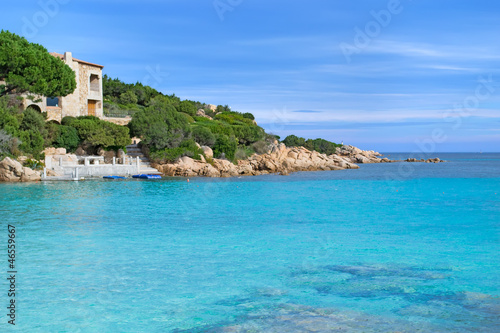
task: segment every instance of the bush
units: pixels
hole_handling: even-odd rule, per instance
[[[247,145],[251,144],[264,138],[264,130],[257,126],[241,125],[233,125],[232,127],[235,135],[237,138],[240,144]]]
[[[201,126],[195,126],[192,130],[192,135],[193,139],[201,145],[210,146],[211,148],[214,144],[216,140],[215,136],[208,128]]]
[[[178,112],[175,109],[165,97],[159,96],[151,100],[151,106],[144,110],[135,113],[129,125],[133,136],[141,137],[144,144],[150,147],[151,151],[158,151],[167,148],[177,148],[184,139],[189,136],[191,130],[187,119]]]
[[[183,100],[185,101],[180,102],[177,108],[177,111],[180,112],[185,113],[193,117],[194,116],[196,116],[197,109],[194,103],[187,100]]]
[[[288,135],[283,141],[284,144],[288,147],[293,147],[304,146],[305,144],[305,139],[301,137],[298,137],[294,135]]]
[[[192,116],[189,115],[185,113],[180,113],[182,117],[183,116],[185,118],[188,123],[190,123],[190,124],[195,122],[195,121]]]
[[[20,130],[37,132],[43,136],[46,136],[45,117],[39,112],[31,108],[27,108],[27,109],[23,111],[23,116],[22,121],[19,127]]]
[[[54,142],[54,146],[58,148],[66,148],[70,152],[74,152],[77,148],[80,142],[80,139],[77,131],[74,127],[61,125],[59,129],[60,129],[58,136]]]
[[[253,150],[258,154],[264,154],[268,152],[269,150],[269,144],[264,141],[256,141],[252,146]]]
[[[194,140],[184,140],[178,147],[174,148],[166,148],[162,150],[153,152],[149,156],[152,161],[156,163],[173,163],[183,156],[187,156],[192,158],[198,160],[200,159],[200,155],[203,155],[203,150],[197,147]]]
[[[184,149],[180,147],[176,147],[178,148],[166,148],[162,150],[158,151],[152,152],[149,157],[153,162],[161,164],[170,163],[174,163],[177,159],[181,157],[184,151]]]
[[[255,120],[255,118],[253,114],[249,113],[243,113],[242,115],[243,117],[251,120]]]
[[[235,160],[246,160],[253,152],[253,151],[244,146],[242,147],[238,147],[235,153]]]
[[[92,116],[83,116],[77,118],[74,120],[64,118],[62,122],[76,129],[79,139],[80,137],[82,145],[90,146],[96,149],[100,147],[107,149],[111,148],[116,149],[123,148],[131,142],[128,127],[117,125],[116,124],[101,120],[99,118]],[[66,135],[69,136],[63,139],[65,144],[71,145],[73,134],[67,131]],[[70,142],[66,141],[67,138]]]
[[[7,102],[9,98],[5,97],[0,99],[0,129],[3,129],[8,135],[16,136],[19,129],[20,123],[20,119],[22,119],[22,115],[17,111],[15,107],[8,107]]]
[[[136,95],[133,91],[129,90],[125,92],[121,94],[120,93],[119,102],[121,104],[137,104],[138,100],[137,96]]]
[[[0,155],[8,155],[12,153],[13,136],[12,136],[2,129],[0,129]]]
[[[289,135],[282,141],[287,147],[302,146],[310,150],[314,150],[320,153],[330,155],[336,153],[336,148],[342,146],[340,145],[320,138],[316,139],[311,139],[305,140],[304,138],[293,135]]]
[[[214,156],[219,157],[223,154],[224,154],[227,159],[232,161],[234,158],[237,147],[236,139],[234,137],[230,137],[223,135],[219,135],[217,138],[215,143],[213,147]]]
[[[70,116],[66,116],[62,118],[61,124],[63,125],[72,126],[73,122],[74,122],[78,119],[77,118]]]
[[[27,167],[34,170],[43,170],[44,166],[45,167],[44,163],[37,160],[29,159],[24,162],[23,166]]]
[[[42,135],[38,132],[31,130],[27,130],[25,131],[21,131],[19,137],[22,143],[19,145],[19,149],[23,152],[31,155],[37,159],[39,159],[44,148],[44,139]]]

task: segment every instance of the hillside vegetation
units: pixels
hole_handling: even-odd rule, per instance
[[[234,111],[227,105],[212,106],[198,101],[182,100],[174,94],[166,95],[140,83],[130,84],[103,75],[104,115],[109,117],[130,115],[132,119],[128,126],[120,126],[92,116],[75,117],[64,117],[61,123],[54,121],[46,122],[46,115],[29,108],[23,111],[19,105],[21,93],[63,96],[72,92],[75,87],[74,73],[61,61],[49,55],[48,50],[37,44],[29,43],[26,39],[6,31],[0,31],[0,80],[5,81],[0,86],[0,156],[16,156],[24,155],[37,159],[43,158],[42,150],[47,147],[62,147],[74,153],[79,147],[89,154],[95,154],[103,150],[117,150],[131,144],[131,137],[139,137],[144,151],[156,162],[173,162],[181,156],[189,156],[199,160],[203,152],[198,145],[211,147],[215,158],[225,158],[233,162],[246,158],[254,153],[261,154],[268,152],[270,144],[280,139],[277,135],[267,134],[262,127],[258,126],[252,114]],[[291,135],[283,141],[287,146],[302,146],[321,153],[332,154],[339,145],[322,139],[308,140]],[[27,77],[27,72],[46,77],[35,82]]]

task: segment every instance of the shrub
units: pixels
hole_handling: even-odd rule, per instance
[[[0,128],[0,155],[7,155],[12,153],[12,151],[13,137],[4,130]]]
[[[42,135],[38,132],[31,130],[27,130],[25,131],[21,131],[19,137],[22,143],[19,145],[19,149],[23,152],[31,155],[37,159],[39,159],[44,148],[44,139]]]
[[[150,147],[151,150],[156,151],[162,150],[165,148],[177,148],[184,138],[189,136],[191,130],[187,119],[178,112],[175,109],[165,97],[159,96],[151,100],[151,104],[147,109],[135,113],[129,125],[133,136],[141,137],[143,143]]]
[[[153,162],[161,164],[168,163],[174,163],[177,159],[181,157],[183,152],[184,152],[184,149],[180,147],[176,147],[178,148],[166,148],[162,150],[158,151],[152,152],[149,157]]]
[[[294,135],[288,135],[283,141],[284,144],[288,147],[293,147],[304,146],[305,144],[305,139],[301,137],[298,137]]]
[[[195,119],[194,121],[193,117],[186,113],[180,113],[182,117],[183,116],[185,118],[188,123],[190,123],[190,124],[195,122]]]
[[[249,154],[248,155],[248,150],[243,147],[238,147],[235,153],[235,160],[245,160],[248,158]]]
[[[43,170],[44,166],[45,167],[44,163],[37,160],[31,159],[29,159],[24,162],[23,166],[30,168],[34,170]]]
[[[61,125],[59,129],[60,129],[58,136],[54,142],[54,146],[60,148],[66,148],[70,152],[74,152],[80,143],[80,139],[78,135],[77,131],[74,127]]]
[[[138,100],[137,96],[136,95],[133,91],[129,90],[125,92],[121,94],[120,93],[119,102],[121,104],[137,104]]]
[[[269,145],[264,141],[256,141],[252,146],[253,150],[258,154],[264,154],[268,152],[269,150]]]
[[[235,140],[234,136],[230,137],[223,135],[219,135],[217,138],[215,143],[213,147],[214,156],[220,157],[222,153],[223,154],[224,154],[227,159],[230,160],[234,160],[235,150],[236,152],[237,147],[236,138]]]
[[[49,147],[52,146],[55,141],[60,134],[60,125],[55,121],[50,121],[45,124],[46,134],[44,138],[45,142],[45,147]]]
[[[62,120],[65,124],[69,123],[71,127],[75,128],[82,144],[88,146],[95,148],[101,147],[105,149],[110,148],[116,149],[125,147],[127,145],[131,142],[129,134],[129,130],[127,127],[118,125],[105,121],[93,116],[84,116],[74,119],[76,120],[65,121],[66,117]],[[71,137],[75,137],[70,133],[68,131],[67,135]],[[66,140],[64,144],[70,144]]]
[[[242,115],[243,117],[248,119],[253,120],[255,119],[254,115],[250,113],[243,113]]]
[[[72,123],[77,120],[77,118],[70,116],[66,116],[62,118],[61,124],[63,125],[72,126]]]
[[[252,125],[253,126],[245,125],[233,125],[232,127],[235,135],[238,139],[239,143],[244,145],[248,145],[264,138],[264,131],[260,127]]]
[[[185,113],[193,117],[194,116],[196,116],[197,109],[194,103],[187,100],[183,100],[185,101],[180,102],[177,108],[177,111],[180,112]]]
[[[31,108],[27,108],[27,109],[23,111],[23,116],[22,121],[19,128],[20,130],[37,132],[44,136],[46,135],[45,122],[45,117],[39,112]]]
[[[202,126],[194,126],[192,130],[192,135],[193,139],[201,145],[204,145],[212,147],[214,144],[216,139],[214,134],[207,128]]]
[[[150,158],[153,162],[158,163],[173,163],[181,157],[183,156],[187,156],[192,158],[198,160],[200,159],[200,155],[203,155],[203,151],[196,146],[195,140],[184,140],[178,147],[174,148],[166,148],[162,150],[150,153]]]

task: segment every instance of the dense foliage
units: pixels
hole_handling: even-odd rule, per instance
[[[76,87],[75,72],[61,60],[49,54],[47,50],[41,45],[28,42],[25,38],[3,30],[0,33],[0,80],[6,82],[0,86],[0,97],[12,93],[21,94],[27,92],[34,94],[48,96],[65,96],[72,93]]]
[[[48,134],[45,128],[45,119],[43,115],[30,108],[20,113],[17,107],[8,107],[7,102],[8,98],[4,97],[0,99],[0,118],[1,142],[0,154],[5,155],[18,155],[22,153],[28,154],[33,156],[39,158],[44,146],[44,135]]]
[[[288,135],[282,142],[288,147],[293,147],[302,146],[310,150],[314,150],[324,154],[330,155],[335,153],[337,147],[341,147],[342,145],[331,142],[320,138],[316,139],[307,139],[293,135]]]
[[[21,111],[16,107],[7,105],[8,98],[4,97],[0,99],[0,155],[27,155],[39,159],[43,157],[41,153],[45,147],[57,147],[66,148],[69,152],[73,152],[80,146],[90,153],[96,153],[99,148],[116,150],[131,143],[128,127],[117,125],[92,116],[78,117],[65,117],[60,125],[55,121],[46,122],[45,115],[31,108]]]
[[[62,125],[71,127],[75,129],[80,140],[80,144],[89,152],[95,153],[99,148],[116,150],[122,148],[131,143],[128,127],[117,125],[113,123],[105,121],[93,116],[83,116],[78,118],[70,117],[64,117],[62,121]],[[71,130],[61,131],[61,135],[67,135],[59,138],[59,142],[68,142],[74,134],[65,131],[69,131]]]
[[[135,114],[129,125],[133,136],[141,137],[144,143],[153,151],[158,151],[167,148],[177,148],[184,139],[189,137],[191,130],[189,123],[186,118],[181,115],[170,103],[169,99],[162,96],[158,96],[151,100],[149,107]]]

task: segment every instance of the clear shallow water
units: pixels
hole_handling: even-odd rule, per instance
[[[7,239],[5,224],[16,224],[18,247],[18,331],[29,332],[302,332],[309,331],[392,332],[498,332],[500,310],[499,289],[500,154],[436,154],[449,163],[362,165],[360,170],[298,173],[288,176],[264,176],[233,179],[166,179],[159,181],[88,181],[71,183],[0,184],[3,239]],[[5,317],[0,324],[0,330],[7,328]],[[7,283],[2,279],[1,290],[7,290]],[[7,303],[4,291],[0,300]],[[7,271],[6,258],[2,270]]]

